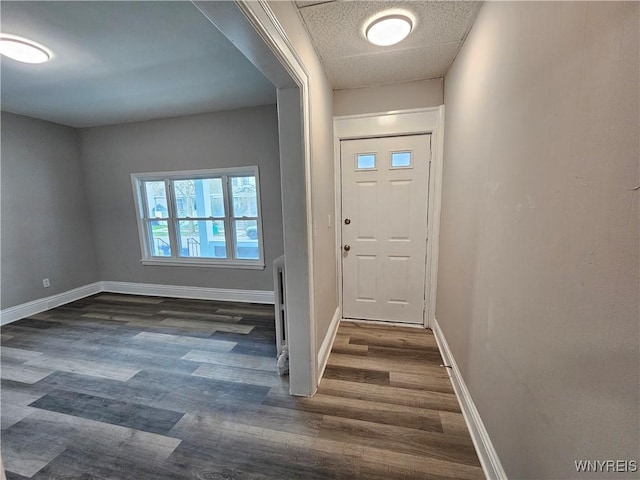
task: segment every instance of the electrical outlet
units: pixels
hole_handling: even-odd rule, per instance
[[[49,278],[44,278],[42,281],[44,289],[50,287],[50,282]]]

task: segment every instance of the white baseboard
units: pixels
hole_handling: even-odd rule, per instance
[[[318,355],[318,368],[317,383],[319,384],[325,371],[328,360],[337,332],[341,316],[339,307],[337,307],[331,320],[327,333],[319,350]]]
[[[15,306],[0,311],[0,325],[4,325],[41,312],[102,292],[183,298],[269,304],[274,304],[274,293],[270,291],[242,290],[181,286],[146,284],[122,282],[102,281],[83,286],[72,290]]]
[[[102,281],[93,283],[51,296],[25,303],[12,307],[0,311],[0,325],[4,325],[41,312],[93,295],[102,291]]]
[[[156,296],[211,300],[269,304],[274,304],[274,291],[268,291],[227,289],[171,285],[149,284],[108,281],[102,281],[103,291],[115,293]]]
[[[484,472],[487,478],[491,480],[508,480],[505,472],[478,411],[473,401],[451,351],[435,317],[432,324],[432,329],[439,347],[445,364],[451,367],[448,371],[456,394],[459,400],[464,417]]]

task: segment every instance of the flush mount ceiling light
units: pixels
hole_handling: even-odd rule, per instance
[[[34,64],[44,63],[51,58],[51,52],[45,47],[30,40],[17,36],[6,34],[0,34],[0,54],[8,57],[20,62]]]
[[[388,15],[377,19],[372,22],[367,26],[365,35],[369,42],[379,46],[389,46],[398,43],[407,37],[411,31],[413,26],[411,19],[403,15]]]

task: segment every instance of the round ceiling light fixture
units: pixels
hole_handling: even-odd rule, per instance
[[[37,43],[27,39],[13,35],[5,34],[0,34],[0,54],[8,57],[20,62],[34,64],[44,63],[50,59],[52,54],[47,48]]]
[[[372,22],[367,26],[365,34],[368,41],[379,46],[389,46],[398,43],[406,38],[412,30],[413,24],[409,17],[402,15],[388,15],[377,19]]]

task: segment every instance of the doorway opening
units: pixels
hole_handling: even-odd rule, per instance
[[[429,178],[431,159],[431,134],[343,140],[340,146],[341,167],[342,243],[342,284],[343,318],[413,324],[423,324],[425,304]]]
[[[336,202],[336,248],[340,249],[339,274],[339,301],[342,319],[360,319],[427,328],[434,324],[437,281],[444,124],[444,106],[429,108],[334,117],[334,143]],[[347,175],[352,188],[343,196],[343,174]],[[374,193],[378,188],[392,192],[384,195]],[[356,211],[355,223],[351,211]],[[350,158],[343,161],[343,153]]]

